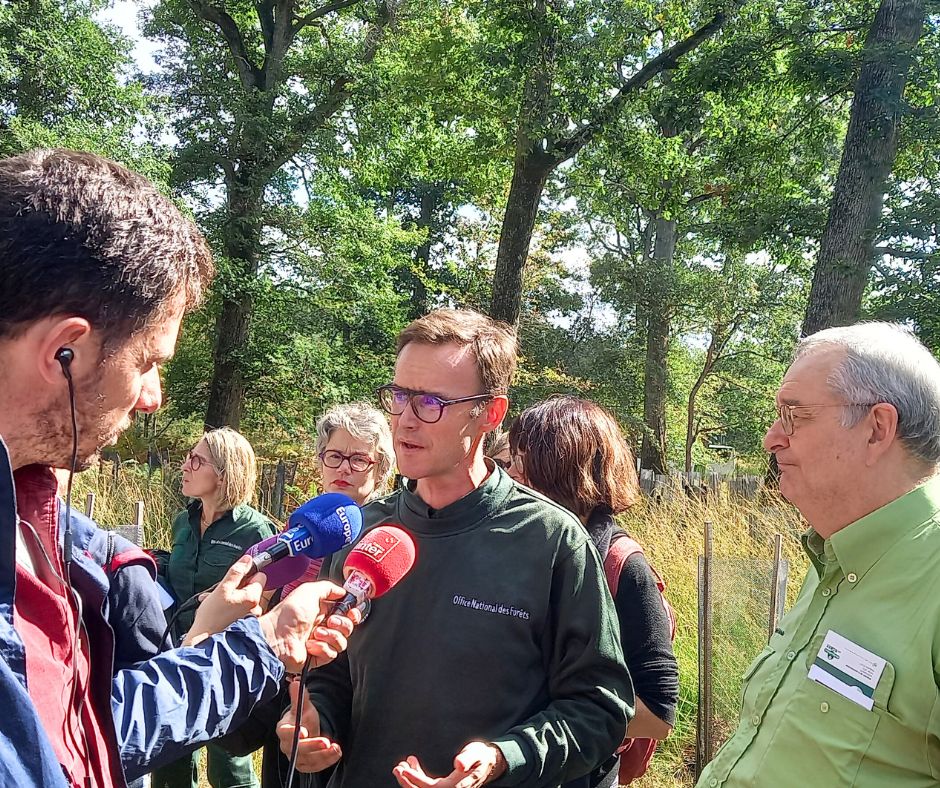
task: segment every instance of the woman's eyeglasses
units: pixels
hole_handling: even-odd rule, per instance
[[[344,461],[348,461],[350,468],[353,472],[364,472],[377,462],[364,455],[360,454],[347,455],[335,450],[322,451],[318,456],[324,466],[332,469],[336,469],[340,468]]]
[[[218,470],[209,460],[191,450],[186,456],[183,465],[188,463],[192,471],[199,471],[204,465],[208,465]]]

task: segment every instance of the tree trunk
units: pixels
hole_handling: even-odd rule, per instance
[[[427,314],[430,308],[430,301],[425,279],[430,269],[430,256],[432,246],[436,239],[438,229],[434,224],[435,213],[443,197],[443,187],[429,183],[421,183],[418,188],[418,216],[414,226],[427,231],[426,239],[415,249],[413,265],[400,267],[395,273],[395,277],[405,292],[410,293],[410,307],[408,313],[409,321]]]
[[[695,437],[695,427],[696,405],[697,396],[706,379],[711,372],[714,363],[717,344],[717,331],[713,330],[706,356],[702,369],[690,391],[688,399],[685,450],[685,472],[689,474],[692,470],[692,450]]]
[[[666,410],[667,388],[667,360],[671,329],[671,308],[670,299],[674,258],[676,246],[676,221],[659,216],[656,220],[656,236],[653,257],[650,263],[647,314],[647,333],[644,390],[644,434],[641,450],[641,467],[654,470],[658,474],[666,474]]]
[[[250,325],[253,310],[254,286],[258,273],[258,258],[261,236],[261,191],[247,186],[239,179],[227,181],[227,216],[222,231],[222,242],[229,269],[217,325],[213,375],[205,419],[207,428],[229,426],[238,429],[243,412],[245,392],[245,368],[244,357],[248,346]]]
[[[523,274],[543,189],[553,166],[550,159],[537,151],[531,150],[517,155],[511,185],[500,236],[494,278],[490,315],[513,325],[518,324],[522,301]]]
[[[873,242],[880,223],[886,183],[895,162],[903,92],[915,47],[923,32],[925,21],[925,0],[882,0],[864,47],[863,63],[856,86],[847,134],[828,219],[822,238],[803,327],[804,336],[830,326],[848,324],[857,319],[874,256]]]

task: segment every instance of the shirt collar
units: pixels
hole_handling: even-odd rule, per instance
[[[429,507],[417,493],[413,482],[404,488],[400,502],[408,511],[408,526],[417,532],[428,535],[451,535],[476,527],[481,520],[487,517],[500,508],[514,486],[514,482],[503,469],[495,466],[481,485],[463,497],[443,508],[435,509]]]
[[[904,495],[841,529],[826,540],[811,528],[802,536],[804,548],[820,575],[826,562],[836,560],[846,575],[854,574],[859,580],[901,539],[912,534],[917,527],[935,518],[940,510],[940,476],[936,476]]]

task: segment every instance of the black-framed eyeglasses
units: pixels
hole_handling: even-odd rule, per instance
[[[401,415],[409,403],[417,418],[426,423],[435,423],[440,420],[443,414],[444,408],[455,404],[478,401],[489,400],[494,396],[490,394],[475,395],[448,400],[429,393],[405,389],[391,384],[379,387],[376,391],[380,405],[387,412],[392,415]]]
[[[215,465],[209,460],[191,450],[187,454],[183,464],[189,463],[190,467],[193,471],[198,471],[205,465],[209,465],[218,471]]]
[[[820,408],[839,407],[873,407],[876,403],[859,403],[850,402],[846,403],[832,403],[816,405],[810,404],[796,404],[776,403],[775,407],[785,435],[790,436],[794,435],[795,425],[795,415],[797,415],[802,411],[807,411],[811,413],[815,410]]]
[[[511,464],[511,460],[507,460],[502,458],[496,457],[490,457],[496,465],[504,469],[508,469]]]
[[[322,452],[318,455],[320,460],[326,468],[339,469],[344,461],[348,462],[351,470],[354,472],[365,472],[377,462],[364,455],[360,454],[346,455],[336,450],[327,450]]]

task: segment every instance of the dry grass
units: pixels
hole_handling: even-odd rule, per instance
[[[783,534],[784,555],[790,562],[789,602],[795,595],[806,567],[798,537],[801,527],[793,508],[777,497],[748,502],[726,496],[704,502],[681,496],[660,503],[642,500],[620,519],[624,527],[642,544],[652,565],[662,574],[667,585],[667,598],[676,610],[678,623],[675,649],[680,671],[680,694],[674,733],[660,745],[647,776],[635,784],[644,788],[668,788],[692,785],[695,756],[695,732],[698,701],[698,562],[703,549],[706,520],[712,523],[713,547],[715,558],[743,558],[772,560],[775,533]],[[719,739],[736,725],[737,697],[744,668],[767,641],[766,619],[720,617],[716,608],[713,682],[715,686],[716,727]],[[749,606],[756,588],[733,584],[724,588],[728,599],[740,598],[742,610]],[[715,586],[725,580],[716,570]],[[766,610],[769,614],[769,583]]]
[[[87,493],[95,493],[94,519],[105,528],[135,522],[136,502],[144,502],[144,545],[149,548],[171,549],[171,522],[186,503],[180,491],[180,473],[178,469],[160,470],[149,473],[147,467],[131,461],[124,463],[116,474],[113,463],[108,462],[77,475],[73,485],[73,506],[85,510]]]
[[[642,788],[669,788],[692,785],[695,751],[695,731],[698,700],[698,560],[703,551],[705,521],[711,521],[717,567],[715,579],[716,593],[723,594],[724,608],[716,603],[713,683],[715,687],[715,728],[719,739],[735,727],[740,678],[746,665],[767,641],[766,614],[769,607],[769,591],[765,579],[736,571],[739,565],[751,566],[754,562],[737,562],[730,559],[761,559],[770,564],[775,533],[783,533],[784,555],[790,562],[788,602],[792,602],[807,566],[797,539],[801,526],[793,509],[781,499],[769,497],[754,502],[724,496],[704,502],[679,495],[661,502],[642,500],[620,519],[624,527],[643,545],[650,561],[667,582],[667,596],[677,613],[678,624],[675,648],[680,670],[680,695],[675,732],[659,748],[648,775],[636,784]],[[73,496],[76,505],[83,506],[86,492],[96,493],[95,519],[107,526],[132,522],[137,499],[145,502],[145,537],[147,546],[169,548],[169,528],[175,514],[182,508],[178,472],[147,474],[145,468],[127,464],[116,477],[111,474],[111,464],[105,464],[102,471],[92,470],[77,476]],[[758,614],[749,617],[742,613],[752,607]],[[761,601],[766,591],[767,605]]]

